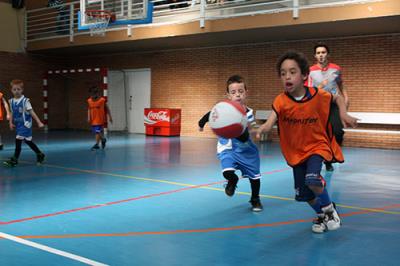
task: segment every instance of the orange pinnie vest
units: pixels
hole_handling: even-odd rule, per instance
[[[90,121],[91,125],[104,125],[106,122],[106,113],[105,109],[106,99],[103,97],[101,97],[94,101],[91,97],[87,100],[90,113]]]
[[[296,101],[284,92],[276,97],[272,106],[278,117],[278,130],[280,138],[280,144],[282,152],[287,162],[291,166],[295,166],[300,164],[307,160],[312,155],[321,155],[326,161],[343,162],[344,160],[341,150],[332,133],[332,128],[329,122],[330,106],[332,99],[332,95],[324,90],[309,88],[311,97],[302,101]]]

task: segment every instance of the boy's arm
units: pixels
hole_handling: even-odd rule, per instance
[[[27,112],[29,112],[36,122],[39,128],[45,127],[44,126],[44,125],[41,121],[37,115],[34,111],[35,110],[31,109]]]
[[[268,120],[256,130],[256,138],[260,138],[262,133],[268,132],[271,131],[272,127],[274,126],[277,121],[277,115],[274,110],[273,110],[268,118]]]
[[[3,104],[6,111],[6,116],[7,120],[10,120],[10,114],[11,116],[10,112],[10,109],[7,101],[3,98],[2,97]]]
[[[87,116],[87,120],[89,124],[91,121],[90,110],[88,107]]]
[[[347,90],[343,85],[343,83],[340,83],[338,87],[340,92],[343,96],[346,109],[346,111],[349,107],[349,100]]]
[[[108,105],[106,104],[105,103],[106,112],[106,116],[107,116],[109,121],[110,121],[111,124],[113,121],[110,109]]]
[[[14,130],[12,129],[16,126],[13,124],[13,115],[11,111],[10,113],[9,126],[10,130]]]
[[[203,131],[203,129],[205,125],[209,120],[209,116],[211,111],[208,112],[198,121],[199,131]]]
[[[335,102],[339,109],[340,118],[341,118],[343,126],[346,127],[350,126],[354,128],[355,127],[357,126],[357,121],[360,119],[348,115],[346,108],[345,102],[342,96],[340,95],[333,95],[333,101]]]

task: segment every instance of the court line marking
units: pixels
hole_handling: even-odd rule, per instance
[[[298,219],[294,220],[277,222],[262,224],[246,225],[226,227],[209,228],[201,229],[195,229],[163,231],[152,231],[138,232],[116,233],[89,234],[76,234],[54,235],[32,235],[20,236],[21,238],[36,239],[60,239],[71,238],[94,237],[125,237],[130,236],[153,235],[169,235],[173,234],[196,233],[203,233],[223,231],[231,231],[244,229],[248,229],[268,227],[275,227],[283,225],[288,225],[300,223],[311,222],[313,221],[313,217],[308,219]],[[347,217],[365,214],[374,213],[370,211],[365,210],[361,211],[353,212],[341,214],[341,217]],[[392,204],[394,205],[385,206],[378,209],[387,209],[396,208],[400,207],[400,204]]]
[[[47,246],[34,242],[18,237],[8,234],[1,232],[0,233],[0,237],[5,239],[19,243],[23,245],[29,246],[33,248],[39,249],[53,254],[65,257],[69,259],[81,262],[88,265],[97,266],[107,266],[109,265],[105,264],[86,258],[67,252]]]
[[[210,185],[220,184],[226,182],[226,181],[215,182],[210,184],[196,185],[157,179],[146,178],[105,172],[96,171],[70,167],[66,167],[52,164],[44,164],[44,166],[71,171],[82,172],[97,175],[112,176],[153,182],[164,183],[170,184],[178,186],[183,186],[186,188],[164,192],[156,194],[152,194],[129,199],[113,202],[101,204],[79,208],[42,215],[19,219],[14,220],[5,222],[1,222],[0,225],[4,225],[21,222],[64,214],[96,208],[112,205],[124,202],[136,200],[145,198],[149,198],[173,193],[191,189],[196,188],[200,188],[209,190],[220,191],[224,192],[224,189],[218,188],[210,187]],[[368,208],[338,204],[337,205],[338,207],[362,210],[373,212],[388,214],[400,215],[400,212],[382,210],[374,208]],[[289,201],[294,201],[294,199],[285,197],[275,196],[260,194],[260,198],[265,198]],[[261,174],[271,174],[286,171],[292,169],[289,167],[285,167],[285,168],[264,172]],[[238,191],[234,194],[245,195],[252,195],[248,192],[242,192]],[[24,161],[24,163],[30,164],[32,163]]]

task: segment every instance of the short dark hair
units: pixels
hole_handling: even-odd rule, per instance
[[[95,85],[94,85],[89,88],[89,92],[90,94],[94,94],[99,92],[99,87]]]
[[[246,85],[244,81],[243,77],[242,77],[239,75],[234,75],[230,77],[229,77],[226,83],[226,89],[229,94],[229,85],[233,83],[243,83],[244,85],[244,87],[247,91]]]
[[[276,63],[276,68],[278,75],[279,76],[280,76],[281,70],[281,66],[284,61],[288,59],[295,60],[298,65],[301,71],[302,75],[306,76],[307,75],[309,74],[309,66],[308,62],[306,58],[302,53],[295,51],[288,51],[279,58],[277,64]]]
[[[327,53],[329,54],[330,52],[329,47],[324,43],[320,42],[315,45],[314,46],[314,55],[316,52],[317,48],[318,48],[322,47],[326,49]]]

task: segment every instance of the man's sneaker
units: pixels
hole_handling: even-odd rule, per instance
[[[37,164],[40,165],[44,162],[45,156],[46,155],[42,153],[38,153],[37,156]]]
[[[3,150],[4,149],[4,145],[2,144],[0,144],[0,150]]]
[[[255,212],[261,212],[263,209],[263,204],[262,206],[260,199],[258,198],[254,198],[256,199],[252,199],[248,202],[250,202],[252,206],[252,211]]]
[[[336,207],[335,203],[331,203],[331,204],[323,208],[322,207],[322,211],[325,213],[325,223],[328,229],[328,230],[333,231],[331,230],[336,230],[341,227],[341,220],[339,215],[336,209]]]
[[[328,162],[325,163],[326,171],[330,172],[334,171],[334,166],[333,168],[332,163]]]
[[[4,165],[8,167],[14,167],[18,164],[18,160],[14,157],[12,157],[8,160],[3,162]]]
[[[101,146],[103,150],[106,146],[107,139],[105,138],[104,137],[101,141]]]
[[[92,151],[100,149],[99,145],[97,144],[95,144],[91,149]]]
[[[228,181],[225,187],[225,191],[226,195],[230,196],[231,198],[234,195],[237,183],[238,183],[238,178],[237,178],[233,180],[228,180]]]
[[[312,230],[315,233],[323,233],[327,231],[328,229],[325,223],[326,216],[325,213],[320,213],[322,214],[317,214],[317,218],[313,221]]]

